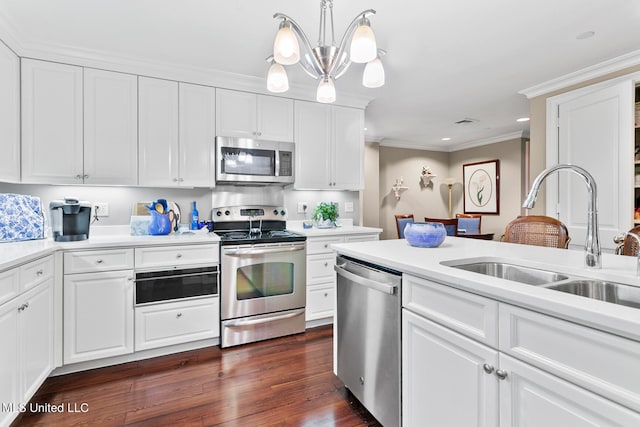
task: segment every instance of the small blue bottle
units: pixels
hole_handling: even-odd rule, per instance
[[[191,230],[198,230],[199,228],[199,214],[196,207],[196,201],[194,201],[192,205],[191,220]]]

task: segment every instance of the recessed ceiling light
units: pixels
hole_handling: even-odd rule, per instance
[[[440,140],[444,141],[448,141],[452,139],[449,137],[444,137]]]
[[[595,33],[594,31],[588,31],[581,33],[576,36],[576,39],[581,40],[587,39],[592,37],[596,34]]]
[[[519,118],[518,117],[517,122],[526,122],[530,120],[530,118],[528,117],[521,117],[523,118]]]

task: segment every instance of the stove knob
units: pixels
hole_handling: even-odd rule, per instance
[[[222,217],[222,212],[221,211],[217,211],[216,214],[216,216],[220,217],[221,215]]]
[[[227,216],[231,215],[230,214],[230,211],[228,210],[226,210],[224,214]]]
[[[279,212],[277,209],[274,209],[273,212],[273,214],[277,216]]]
[[[280,211],[281,215],[284,216],[286,215],[286,211],[284,209]]]

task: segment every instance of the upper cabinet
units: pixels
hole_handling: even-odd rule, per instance
[[[137,77],[133,75],[85,68],[84,74],[84,184],[137,185]]]
[[[293,100],[284,98],[223,89],[218,89],[216,95],[216,135],[221,136],[238,137],[256,139],[290,142],[294,141],[293,134]]]
[[[364,188],[363,175],[364,127],[364,111],[359,109],[301,101],[295,101],[296,177],[294,188],[299,189],[306,189],[359,190]]]
[[[38,183],[77,184],[83,182],[83,71],[81,67],[28,59],[22,59],[22,183]]]
[[[139,77],[139,185],[152,186],[201,186],[210,187],[214,185],[213,161],[214,149],[215,89],[211,87],[180,83],[172,81],[143,77]]]
[[[0,159],[0,181],[9,182],[19,182],[20,178],[20,65],[19,58],[0,41],[0,91],[1,95],[0,100],[0,148],[2,152]]]
[[[118,185],[137,185],[137,81],[134,75],[89,69],[68,65],[28,59],[22,59],[22,179],[23,183]]]

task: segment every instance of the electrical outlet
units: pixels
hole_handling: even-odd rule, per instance
[[[308,203],[306,202],[298,202],[297,207],[297,213],[305,213],[308,208]]]
[[[345,211],[346,213],[350,213],[354,211],[354,206],[353,202],[345,202]]]
[[[98,217],[108,217],[109,215],[109,206],[107,202],[94,202],[93,205],[94,210],[94,214]]]

